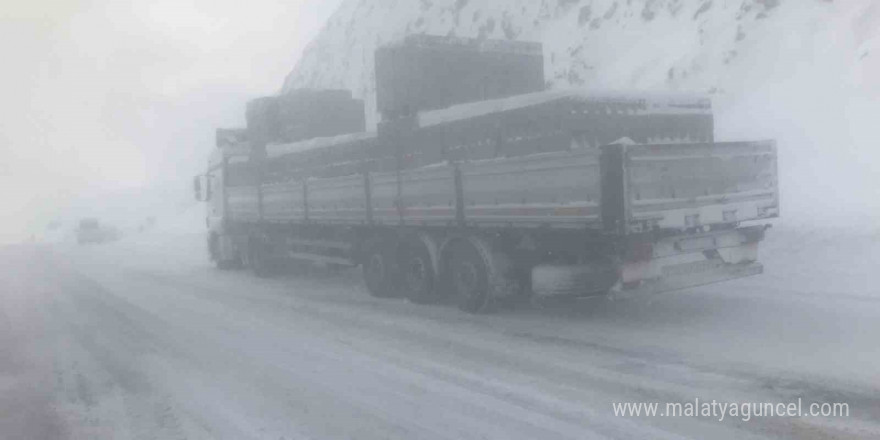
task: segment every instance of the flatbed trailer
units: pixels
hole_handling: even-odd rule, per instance
[[[269,274],[275,262],[288,259],[362,267],[369,292],[377,297],[404,296],[419,304],[452,298],[463,311],[480,312],[512,297],[628,295],[656,293],[762,273],[756,254],[768,220],[779,215],[776,147],[772,141],[714,143],[710,100],[700,96],[599,94],[576,91],[550,91],[461,105],[380,124],[378,133],[361,133],[255,148],[246,142],[217,148],[207,171],[209,202],[209,254],[220,267],[249,266],[260,276]]]

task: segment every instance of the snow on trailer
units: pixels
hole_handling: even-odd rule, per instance
[[[266,146],[267,157],[271,159],[292,154],[296,154],[319,149],[330,148],[360,142],[364,142],[376,139],[376,132],[367,132],[365,133],[359,133],[347,134],[329,137],[323,137],[297,142],[276,144],[278,143],[270,144]]]
[[[583,104],[582,111],[600,114],[711,114],[711,100],[703,94],[675,93],[629,93],[610,91],[582,89],[564,89],[537,92],[498,99],[456,105],[443,109],[423,112],[419,114],[418,119],[422,127],[437,125],[494,113],[500,113],[564,100]]]
[[[406,118],[384,122],[380,127],[380,135],[387,133],[406,144],[405,148],[413,157],[409,166],[427,165],[439,160],[479,160],[495,157],[510,157],[587,147],[595,148],[612,143],[621,138],[629,138],[639,143],[710,142],[714,140],[714,122],[709,99],[701,95],[653,93],[641,97],[631,94],[578,90],[542,92],[483,102],[457,105],[446,109],[423,112],[415,119]],[[405,135],[417,131],[418,142],[406,141]]]

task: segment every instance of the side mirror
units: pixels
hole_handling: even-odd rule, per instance
[[[202,186],[202,180],[203,176],[199,175],[194,177],[193,182],[193,188],[195,200],[201,202],[206,200],[203,195]]]

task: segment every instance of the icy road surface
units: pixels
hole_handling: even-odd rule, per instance
[[[661,296],[653,302],[584,302],[561,310],[511,310],[491,316],[470,316],[445,306],[418,306],[402,301],[369,298],[354,271],[336,275],[325,272],[267,280],[253,278],[246,273],[214,271],[203,258],[202,238],[196,235],[132,240],[101,246],[43,245],[6,247],[0,250],[0,433],[1,439],[479,439],[880,438],[880,295],[877,291],[880,236],[829,238],[771,230],[765,248],[768,275]],[[849,418],[753,418],[747,422],[738,419],[614,417],[613,402],[691,402],[695,398],[731,402],[846,402],[852,411]]]

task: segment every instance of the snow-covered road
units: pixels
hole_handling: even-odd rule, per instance
[[[259,280],[244,272],[216,272],[205,262],[200,235],[129,240],[102,246],[21,246],[0,248],[0,439],[258,439],[609,438],[880,438],[880,295],[875,292],[880,275],[868,267],[880,248],[879,237],[854,237],[837,256],[839,244],[783,232],[786,242],[767,243],[765,276],[665,295],[651,302],[587,302],[550,310],[518,309],[487,316],[468,316],[451,307],[414,305],[404,301],[369,298],[355,271],[334,274],[324,271]],[[693,402],[695,398],[725,402],[847,402],[850,417],[754,417],[750,420],[679,417],[615,417],[614,402]],[[845,254],[853,264],[839,261]]]

